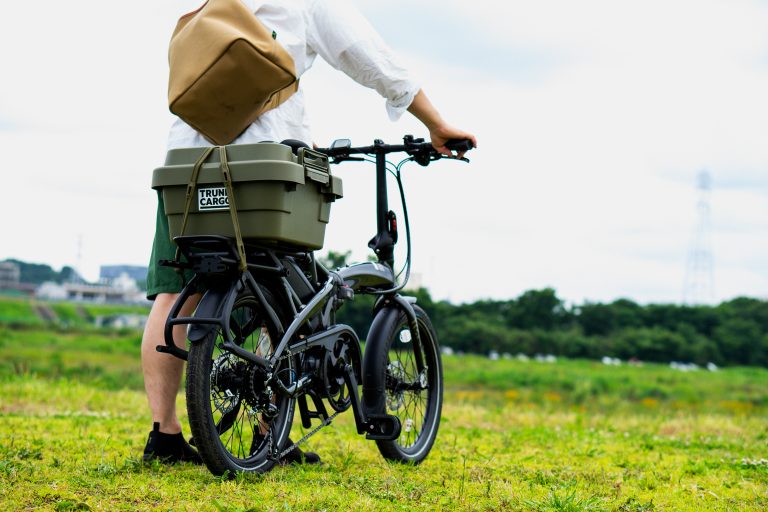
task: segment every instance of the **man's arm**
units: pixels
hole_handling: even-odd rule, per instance
[[[474,147],[477,147],[477,141],[476,136],[455,128],[447,124],[427,96],[423,90],[420,90],[407,110],[412,114],[426,126],[430,133],[431,142],[437,151],[448,156],[452,155],[451,151],[445,147],[445,143],[449,140],[454,139],[467,139],[471,140]],[[458,156],[462,157],[464,153],[459,153]]]

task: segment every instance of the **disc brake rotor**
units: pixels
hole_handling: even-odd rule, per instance
[[[235,409],[240,403],[240,390],[231,384],[237,362],[237,358],[232,354],[222,354],[213,363],[210,378],[210,389],[211,397],[217,410],[223,415],[228,413]]]

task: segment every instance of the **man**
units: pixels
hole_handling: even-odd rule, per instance
[[[407,70],[397,62],[396,58],[370,25],[349,0],[307,0],[273,1],[262,4],[254,1],[243,0],[262,23],[279,34],[279,41],[293,58],[298,77],[308,70],[318,55],[362,85],[374,89],[387,100],[386,106],[390,119],[397,120],[406,110],[419,119],[429,131],[433,146],[442,153],[451,155],[445,144],[449,139],[470,139],[476,147],[476,137],[447,124]],[[161,203],[158,208],[157,226],[148,276],[148,297],[154,301],[145,329],[142,344],[142,364],[146,391],[154,425],[144,452],[144,459],[158,458],[167,462],[187,461],[200,463],[199,455],[183,438],[175,404],[182,376],[183,362],[173,356],[156,352],[156,346],[163,343],[165,321],[181,289],[180,279],[172,268],[158,266],[160,259],[173,259],[176,250],[169,239],[167,222]],[[242,144],[291,139],[308,142],[312,140],[306,113],[302,87],[279,107],[264,113],[232,143]],[[206,139],[181,119],[176,119],[169,132],[168,148],[211,146]],[[296,449],[286,456],[285,462],[319,462],[319,456]],[[175,326],[173,333],[176,345],[185,349],[187,336],[184,326]],[[190,316],[196,305],[197,298],[186,303],[180,316]]]

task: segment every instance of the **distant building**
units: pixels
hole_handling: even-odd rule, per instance
[[[0,290],[9,290],[26,294],[33,294],[35,290],[35,285],[20,282],[21,274],[21,268],[17,263],[5,261],[0,263]]]
[[[19,265],[15,263],[5,261],[7,262],[0,262],[0,288],[7,288],[16,287],[20,282],[21,271]]]
[[[141,304],[147,301],[144,292],[140,291],[134,280],[124,274],[111,285],[95,285],[76,283],[67,283],[59,284],[50,282],[44,283],[38,287],[35,296],[40,299],[47,300],[65,300],[104,303],[128,303]]]
[[[38,287],[35,292],[35,296],[40,299],[57,301],[60,300],[66,300],[68,297],[68,293],[64,286],[60,284],[52,282],[45,282]]]
[[[100,267],[100,280],[105,281],[111,281],[120,278],[123,274],[127,275],[136,281],[140,282],[145,280],[147,275],[147,266],[123,265],[106,265]]]

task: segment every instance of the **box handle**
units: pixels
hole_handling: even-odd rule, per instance
[[[306,148],[300,148],[298,154],[298,163],[304,167],[305,171],[305,176],[311,180],[326,186],[330,182],[329,161],[328,156],[322,153]]]

